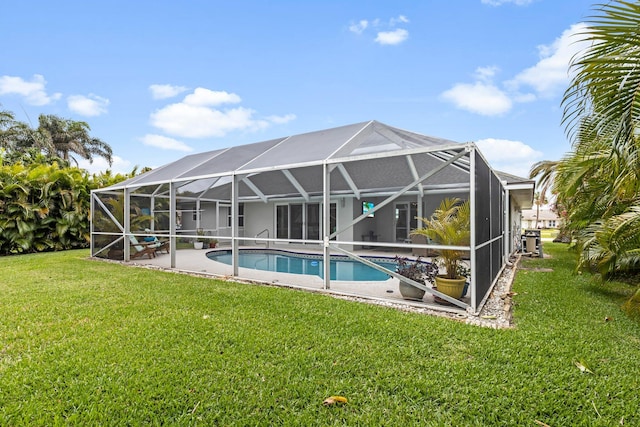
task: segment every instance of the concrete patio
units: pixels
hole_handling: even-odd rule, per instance
[[[240,267],[237,280],[299,289],[318,292],[382,301],[414,307],[462,314],[466,314],[465,310],[452,305],[445,305],[435,302],[433,296],[427,292],[422,301],[415,301],[404,299],[399,291],[399,279],[391,278],[384,281],[339,281],[331,280],[331,289],[324,289],[324,281],[318,276],[274,272]],[[207,257],[207,253],[218,250],[229,250],[225,247],[218,249],[180,249],[176,251],[176,270],[183,272],[233,280],[232,267],[226,264],[214,261]],[[171,258],[169,254],[159,252],[155,258],[138,258],[126,264],[135,265],[153,266],[163,269],[171,270]],[[388,252],[365,251],[362,255],[370,256],[391,257],[395,255]],[[469,299],[468,295],[461,299],[468,303]],[[320,252],[306,249],[306,253]],[[243,249],[257,249],[254,247],[243,247]]]

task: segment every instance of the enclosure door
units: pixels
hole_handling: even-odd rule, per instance
[[[395,204],[395,214],[394,218],[395,226],[395,240],[401,242],[410,238],[411,231],[417,228],[417,202],[402,202]]]

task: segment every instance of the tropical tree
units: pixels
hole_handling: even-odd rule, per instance
[[[469,200],[464,201],[458,198],[445,198],[441,202],[432,215],[428,218],[418,218],[424,225],[412,233],[422,235],[427,237],[436,244],[446,246],[468,246],[470,243],[470,224],[471,212]],[[445,277],[449,279],[455,279],[460,276],[459,272],[460,262],[466,254],[465,250],[445,249],[439,249],[438,253],[445,270]]]
[[[13,113],[9,111],[4,110],[0,110],[0,132],[3,132],[8,128],[15,122],[15,118]]]
[[[566,225],[576,239],[576,244],[581,253],[580,266],[598,269],[605,277],[620,271],[637,270],[640,266],[640,181],[638,174],[640,167],[640,141],[637,136],[640,122],[640,34],[637,30],[640,25],[640,2],[616,1],[600,6],[598,14],[590,19],[582,37],[591,42],[589,47],[570,64],[574,77],[563,99],[563,119],[573,150],[556,163],[536,164],[531,175],[553,181],[552,191],[567,212]]]
[[[0,164],[0,255],[4,255],[85,247],[89,246],[89,236],[90,191],[98,187],[114,184],[137,174],[137,168],[129,174],[120,174],[104,173],[90,176],[86,171],[75,167],[64,167],[55,162],[51,164],[45,162],[35,163],[16,162],[12,164]],[[109,208],[117,214],[124,207],[119,205],[120,201],[108,201]],[[133,225],[139,224],[148,226],[149,218],[138,217],[133,221]]]
[[[538,187],[540,188],[540,192],[544,194],[548,194],[552,189],[553,182],[556,168],[559,162],[555,161],[544,160],[536,163],[532,167],[530,173],[530,178],[538,178]]]
[[[538,228],[539,223],[540,209],[541,205],[547,204],[547,200],[544,192],[539,191],[534,194],[534,203],[536,206],[536,218],[535,227],[533,228]]]
[[[5,163],[43,163],[42,154],[46,157],[49,163],[56,162],[63,166],[69,166],[71,161],[78,165],[77,160],[74,156],[91,161],[97,156],[105,158],[111,166],[113,153],[111,147],[106,143],[98,138],[93,137],[89,134],[90,128],[86,122],[64,119],[54,115],[40,115],[37,129],[33,129],[26,123],[16,120],[14,114],[9,111],[0,110],[0,160]]]
[[[73,153],[89,161],[93,161],[94,156],[104,157],[111,166],[112,160],[112,149],[108,144],[98,138],[92,137],[89,135],[90,127],[86,122],[64,119],[54,115],[39,115],[39,125],[37,132],[41,140],[36,145],[42,144],[44,149],[51,155],[56,155],[67,161],[73,160],[77,165],[77,160],[73,157]]]
[[[77,168],[62,168],[56,164],[16,164],[0,166],[0,254],[11,254],[51,250],[61,250],[87,246],[89,235],[89,182],[86,172]]]
[[[12,149],[13,144],[14,140],[14,129],[17,122],[16,122],[14,114],[10,111],[0,110],[0,150],[2,150],[2,158],[8,152]]]

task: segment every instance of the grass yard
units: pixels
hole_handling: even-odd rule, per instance
[[[572,256],[562,245],[544,244],[551,259],[526,259],[515,279],[515,328],[510,330],[485,329],[448,320],[292,290],[230,283],[87,260],[87,250],[0,258],[0,425],[287,425],[512,426],[516,425],[585,426],[640,425],[640,324],[626,317],[619,307],[632,290],[619,282],[600,286],[591,277],[572,275]],[[348,404],[323,407],[322,401],[332,395],[346,396]],[[593,373],[580,372],[575,361],[585,364]]]
[[[558,234],[559,230],[557,229],[542,229],[541,232],[541,238],[554,239]]]

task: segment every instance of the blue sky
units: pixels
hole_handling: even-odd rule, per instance
[[[37,125],[38,114],[53,114],[90,123],[92,135],[110,143],[116,156],[113,171],[130,171],[135,165],[157,167],[188,154],[370,120],[432,136],[463,142],[475,141],[495,168],[526,176],[532,163],[544,159],[557,159],[571,148],[561,124],[561,99],[569,81],[568,61],[584,46],[577,35],[594,11],[594,1],[571,0],[275,1],[27,1],[5,1],[0,16],[0,109],[13,111],[18,119]],[[93,171],[107,168],[98,158],[93,165],[81,164]]]

